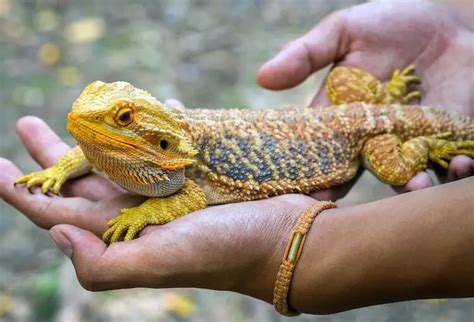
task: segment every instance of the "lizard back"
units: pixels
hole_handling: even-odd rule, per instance
[[[403,140],[425,135],[431,135],[451,131],[453,140],[470,139],[474,138],[474,125],[472,119],[443,111],[421,106],[395,105],[373,105],[362,103],[352,103],[333,107],[317,109],[307,108],[302,109],[292,108],[269,110],[218,110],[188,109],[177,112],[199,153],[197,164],[189,168],[186,175],[197,181],[203,188],[213,203],[259,199],[270,196],[294,192],[305,193],[333,186],[350,180],[356,173],[359,166],[358,157],[365,141],[369,138],[385,133],[395,133]]]

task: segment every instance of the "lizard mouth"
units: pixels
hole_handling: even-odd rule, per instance
[[[119,138],[113,135],[106,134],[102,131],[99,130],[89,123],[80,119],[77,115],[72,112],[69,112],[68,117],[67,128],[71,135],[78,141],[83,141],[82,137],[84,137],[85,133],[89,132],[89,136],[91,136],[92,141],[105,141],[100,138],[106,138],[106,140],[110,142],[110,140],[121,145],[125,145],[129,148],[137,149],[137,145]]]

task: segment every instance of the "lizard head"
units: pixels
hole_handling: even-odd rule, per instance
[[[170,172],[182,170],[188,165],[192,163],[197,152],[193,147],[190,138],[183,129],[181,122],[170,109],[162,104],[147,92],[137,88],[126,82],[105,83],[96,81],[87,86],[73,105],[68,117],[68,130],[76,140],[90,162],[97,168],[107,173],[111,179],[123,180],[124,177],[135,177],[137,181],[155,182],[160,176],[168,180]],[[124,176],[126,170],[130,175]]]

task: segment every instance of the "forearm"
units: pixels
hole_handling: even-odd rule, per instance
[[[304,251],[295,272],[290,294],[290,305],[301,312],[316,313],[328,313],[381,303],[421,298],[469,296],[474,295],[474,177],[455,182],[355,207],[328,210],[322,213],[315,221],[307,239]]]

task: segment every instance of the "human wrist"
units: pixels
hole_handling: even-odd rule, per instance
[[[318,300],[315,296],[314,289],[319,289],[322,297],[324,296],[324,289],[325,275],[332,272],[326,264],[327,254],[327,245],[331,243],[331,237],[332,233],[337,227],[339,208],[323,210],[315,219],[306,237],[305,247],[298,264],[295,269],[289,296],[289,306],[298,312],[305,313],[325,313],[324,311],[316,312],[314,310],[318,310]]]
[[[302,213],[297,222],[293,228],[287,243],[287,246],[283,255],[275,283],[274,289],[273,304],[276,310],[282,315],[291,316],[297,315],[300,313],[294,309],[289,305],[289,299],[293,275],[304,249],[305,242],[308,234],[315,219],[319,215],[324,211],[329,209],[336,208],[336,204],[330,201],[316,201]]]
[[[266,220],[265,225],[261,227],[257,234],[259,237],[251,242],[250,248],[246,256],[252,259],[247,258],[246,263],[240,270],[241,273],[237,274],[232,290],[242,294],[249,295],[272,304],[275,280],[289,237],[294,226],[298,219],[304,211],[314,203],[314,199],[312,198],[300,195],[287,195],[281,197],[273,198],[272,207],[265,210],[271,213]]]

